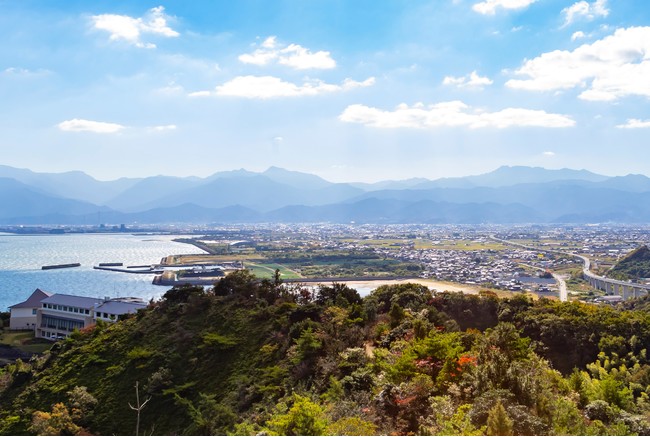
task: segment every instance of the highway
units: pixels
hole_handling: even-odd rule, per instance
[[[590,261],[587,257],[573,253],[527,246],[520,244],[497,238],[491,234],[490,238],[496,241],[530,250],[565,255],[569,255],[580,259],[583,263],[583,274],[585,279],[589,278],[596,281],[616,286],[629,287],[636,289],[646,290],[646,292],[650,291],[650,285],[640,284],[632,284],[628,282],[612,279],[597,275],[590,271]],[[558,283],[560,294],[560,301],[568,301],[568,295],[566,283],[558,274],[552,274]]]

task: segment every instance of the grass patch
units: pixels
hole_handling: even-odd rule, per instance
[[[255,254],[234,254],[212,255],[199,254],[197,255],[194,254],[190,255],[171,255],[166,258],[166,265],[185,264],[206,264],[237,261],[245,261],[253,259],[260,259],[260,256]]]
[[[39,339],[35,338],[33,331],[14,331],[4,330],[0,332],[0,344],[11,346],[24,352],[33,353],[42,353],[50,349],[53,343],[44,339]]]
[[[280,264],[272,263],[258,263],[260,264],[252,263],[246,263],[245,266],[248,269],[256,276],[263,279],[271,279],[274,277],[276,269],[279,269],[282,279],[297,279],[303,277],[295,272]]]

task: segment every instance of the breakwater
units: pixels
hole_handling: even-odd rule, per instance
[[[127,268],[110,267],[106,266],[98,265],[100,266],[93,266],[93,269],[98,270],[126,273],[139,274],[160,274],[164,272],[164,270],[160,268],[150,267],[152,266],[146,266],[149,268],[144,269],[140,268],[136,269],[127,267]]]
[[[79,263],[69,263],[67,264],[45,265],[40,268],[43,270],[47,270],[58,269],[69,268],[78,267],[82,265]]]

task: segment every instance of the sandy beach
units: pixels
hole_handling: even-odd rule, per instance
[[[351,288],[357,289],[359,291],[371,291],[383,285],[389,285],[411,283],[415,283],[426,286],[437,291],[463,292],[469,294],[478,294],[479,288],[478,286],[440,281],[428,279],[416,279],[394,280],[384,280],[348,281],[344,282]]]
[[[462,292],[466,294],[478,294],[480,290],[486,290],[486,288],[475,285],[457,283],[427,279],[416,278],[414,279],[392,280],[384,280],[380,279],[374,280],[352,281],[339,281],[357,290],[362,296],[366,296],[372,291],[382,285],[389,285],[411,283],[415,283],[424,285],[433,290],[440,292],[444,291],[455,292]],[[495,292],[498,297],[503,298],[513,297],[514,293],[510,291],[490,289],[489,290]],[[525,293],[529,296],[536,301],[539,297],[533,293]],[[554,297],[549,298],[554,299]]]

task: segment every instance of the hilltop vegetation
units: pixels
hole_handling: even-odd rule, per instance
[[[622,280],[636,280],[650,277],[650,250],[647,246],[643,245],[630,253],[618,262],[608,273],[609,277]]]
[[[0,434],[57,433],[133,434],[136,429],[136,384],[141,402],[149,400],[141,411],[139,434],[255,434],[261,432],[284,435],[455,434],[469,435],[548,434],[649,434],[650,370],[646,349],[650,341],[650,313],[546,300],[533,301],[521,296],[500,300],[487,291],[479,296],[432,292],[425,287],[413,284],[380,287],[365,299],[344,285],[323,286],[314,291],[281,283],[276,279],[259,281],[245,270],[229,275],[213,288],[176,287],[148,308],[113,325],[101,324],[74,334],[40,358],[7,366],[0,374]]]

